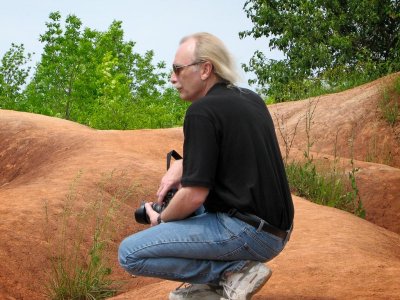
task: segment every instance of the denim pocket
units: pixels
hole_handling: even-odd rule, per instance
[[[232,236],[236,237],[241,235],[241,234],[244,230],[245,226],[243,226],[243,222],[235,218],[230,217],[230,216],[225,213],[217,213],[217,218],[224,231]]]
[[[260,232],[252,226],[236,218],[232,218],[226,214],[218,214],[218,218],[224,235],[229,236],[229,240],[226,241],[224,246],[226,250],[219,258],[223,260],[251,260],[262,261],[264,262],[273,258],[279,254],[283,247],[283,244],[281,239],[265,232]]]
[[[281,252],[283,248],[283,244],[282,239],[266,232],[258,231],[252,228],[246,228],[245,233],[247,242],[249,246],[249,250],[256,255],[263,257],[265,261],[270,260],[276,256]]]

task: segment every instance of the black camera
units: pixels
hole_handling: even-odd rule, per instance
[[[173,197],[177,191],[177,189],[172,189],[167,192],[167,193],[163,200],[162,204],[161,205],[155,202],[151,205],[152,209],[159,213],[161,213],[168,205],[170,201]],[[137,209],[136,210],[134,214],[136,222],[143,224],[150,224],[150,220],[146,212],[145,203],[146,202],[142,202],[141,206]]]

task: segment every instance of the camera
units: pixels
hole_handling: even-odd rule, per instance
[[[177,189],[172,189],[167,192],[167,193],[163,200],[162,204],[161,205],[155,202],[151,205],[152,209],[159,213],[161,213],[168,205],[170,201],[173,197],[177,191]],[[150,224],[150,220],[147,214],[145,206],[145,202],[142,202],[142,203],[139,208],[136,209],[134,215],[136,222],[143,224]]]

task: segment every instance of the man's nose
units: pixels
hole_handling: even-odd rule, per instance
[[[172,71],[170,77],[170,81],[173,85],[174,84],[177,82],[177,78],[175,72]]]

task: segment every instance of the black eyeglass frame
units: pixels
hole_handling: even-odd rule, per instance
[[[173,71],[175,75],[179,76],[179,75],[182,70],[183,69],[190,66],[197,65],[201,63],[202,63],[206,62],[203,60],[199,60],[201,61],[196,61],[192,63],[184,65],[179,65],[173,64],[172,67]]]

